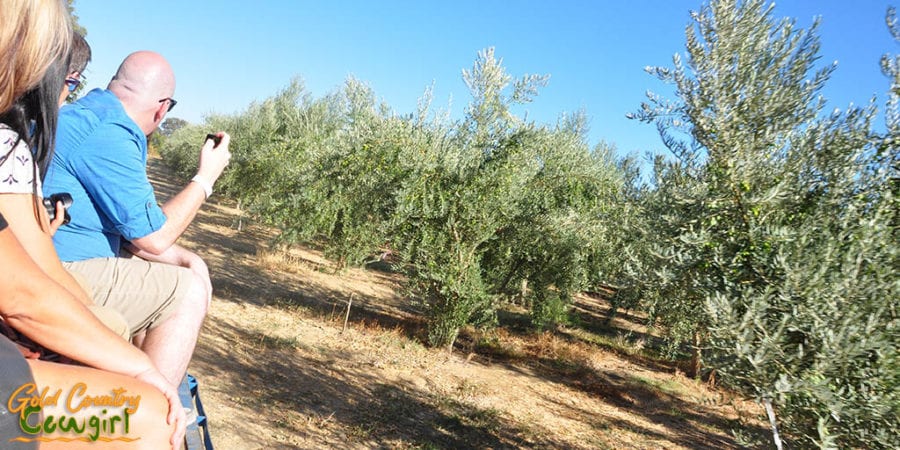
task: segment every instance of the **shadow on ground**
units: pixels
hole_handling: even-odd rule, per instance
[[[566,444],[540,438],[525,443],[522,430],[510,425],[494,411],[475,408],[446,399],[433,398],[409,383],[385,383],[383,378],[374,375],[370,367],[346,365],[346,361],[359,361],[363,356],[349,352],[342,354],[330,352],[326,360],[305,357],[301,364],[291,356],[297,352],[290,349],[268,350],[257,349],[255,353],[266,356],[248,360],[234,347],[267,341],[265,336],[227,323],[218,323],[216,332],[225,336],[226,345],[216,346],[206,345],[196,358],[195,363],[210,368],[207,375],[234,386],[255,386],[251,392],[235,390],[233,400],[242,404],[245,411],[259,411],[258,417],[249,413],[245,420],[274,420],[280,431],[304,440],[330,446],[357,444],[375,448],[388,448],[400,443],[431,448],[520,448],[524,447],[563,448]],[[310,421],[339,423],[344,433],[339,442],[331,442],[329,437]],[[285,421],[281,411],[289,411],[310,419],[304,421]],[[216,372],[216,367],[228,367],[227,372]]]
[[[366,359],[348,350],[346,356],[329,352],[327,359],[315,358],[314,349],[303,349],[305,354],[298,357],[297,343],[281,343],[266,334],[239,326],[233,321],[219,320],[206,324],[223,340],[202,340],[193,363],[204,368],[206,376],[216,380],[214,387],[225,395],[246,415],[237,421],[271,421],[278,431],[317,446],[343,447],[347,442],[366,447],[391,448],[413,445],[428,448],[566,448],[569,444],[548,439],[554,432],[516,424],[496,410],[480,408],[429,393],[410,383],[386,382],[367,366],[345,362]],[[672,442],[688,448],[736,448],[735,441],[715,431],[736,428],[738,424],[722,419],[717,411],[683,401],[636,377],[624,377],[614,372],[599,370],[579,361],[562,363],[556,358],[505,358],[501,355],[489,355],[493,363],[502,365],[508,370],[542,378],[582,392],[664,428],[664,433],[612,416],[597,417],[590,411],[579,411],[570,405],[560,405],[581,417],[593,417],[591,425],[595,430],[626,429],[655,440]],[[180,243],[201,253],[211,269],[217,301],[264,306],[307,309],[320,317],[341,320],[348,293],[340,289],[327,289],[295,277],[261,269],[256,261],[259,250],[270,248],[271,231],[251,225],[238,232],[234,226],[234,208],[225,201],[205,205]],[[361,296],[354,303],[350,321],[401,329],[406,336],[421,341],[423,325],[408,307],[387,308]],[[611,337],[628,330],[612,330],[605,322],[605,305],[589,301],[577,304],[578,321],[588,332]],[[175,194],[185,184],[170,177],[159,159],[151,159],[148,172],[161,202]],[[623,352],[623,358],[650,370],[673,373],[673,366]],[[523,318],[509,312],[502,318],[517,333],[528,334]],[[639,323],[640,318],[620,312],[618,320]],[[375,276],[391,277],[381,266]],[[575,336],[559,333],[567,339],[580,340]],[[333,436],[336,425],[342,436]],[[298,422],[297,415],[307,418]]]
[[[254,225],[247,225],[238,233],[233,216],[238,212],[228,201],[214,199],[203,207],[179,243],[201,254],[209,266],[216,296],[226,299],[235,298],[242,302],[250,301],[262,305],[276,304],[303,307],[311,310],[323,317],[337,316],[345,310],[349,297],[344,290],[326,290],[274,271],[264,271],[256,262],[259,252],[273,247],[272,230]],[[389,308],[362,295],[355,295],[351,312],[351,321],[375,324],[385,328],[403,328],[411,338],[417,338],[422,326],[414,316],[418,312],[408,305],[395,305]],[[181,190],[185,184],[171,175],[160,159],[152,157],[148,164],[149,178],[155,187],[159,201],[163,202]],[[376,278],[380,277],[386,279],[390,277],[389,269],[382,265],[371,271]],[[320,265],[315,261],[301,261],[297,263],[312,266]]]

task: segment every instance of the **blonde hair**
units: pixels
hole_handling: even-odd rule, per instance
[[[37,85],[50,65],[56,60],[66,57],[71,49],[72,29],[69,12],[63,0],[0,0],[0,60],[0,113],[7,111],[14,102],[24,93]]]

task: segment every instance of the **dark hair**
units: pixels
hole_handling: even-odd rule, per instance
[[[71,53],[71,59],[68,68],[67,75],[74,72],[78,72],[80,74],[84,71],[91,60],[92,54],[90,46],[82,35],[76,31],[73,31],[73,37]]]
[[[11,108],[0,115],[0,123],[4,123],[18,135],[20,139],[25,141],[33,153],[35,162],[42,181],[53,154],[59,107],[59,93],[66,77],[69,64],[69,57],[63,60],[57,60],[52,63],[37,86],[27,92],[13,104]]]

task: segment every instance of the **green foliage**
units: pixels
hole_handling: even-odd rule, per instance
[[[429,321],[429,343],[436,346],[451,346],[461,325],[492,323],[496,304],[516,292],[513,287],[528,283],[527,303],[533,305],[535,326],[548,328],[564,320],[573,295],[590,279],[586,263],[596,252],[598,215],[614,208],[609,204],[622,178],[607,151],[590,152],[584,141],[584,116],[563,117],[554,128],[524,122],[511,113],[510,107],[531,100],[547,77],[526,76],[514,82],[489,49],[480,53],[472,70],[463,73],[473,97],[464,120],[456,124],[430,117],[428,92],[415,115],[397,117],[377,102],[371,88],[350,78],[341,91],[317,100],[310,99],[298,80],[273,97],[252,105],[241,115],[208,118],[203,130],[224,129],[231,133],[232,164],[216,188],[239,200],[243,208],[263,221],[279,227],[283,242],[314,242],[342,264],[362,264],[373,255],[390,250],[400,260],[397,269],[407,274],[409,298],[422,308]],[[163,157],[186,178],[196,168],[196,153],[204,133],[199,127],[175,124],[163,149]]]
[[[164,136],[169,137],[176,131],[189,125],[189,122],[183,119],[175,117],[168,117],[161,123],[159,132]]]
[[[435,329],[454,331],[429,336],[433,345],[451,345],[457,329],[467,322],[491,321],[497,300],[516,295],[526,295],[537,328],[551,327],[564,320],[573,294],[584,288],[587,279],[585,263],[594,250],[593,233],[598,214],[621,179],[614,164],[591,153],[583,140],[583,117],[561,121],[554,129],[524,123],[510,112],[510,106],[529,100],[547,78],[528,75],[513,83],[490,50],[480,53],[472,70],[463,73],[474,98],[459,129],[440,140],[441,145],[426,148],[425,157],[401,192],[395,223],[398,243],[404,243],[401,253],[409,267],[414,290],[428,309]],[[523,294],[519,288],[524,280],[530,289]],[[445,304],[446,298],[453,299],[454,309]]]
[[[656,189],[646,195],[647,227],[657,232],[652,251],[634,277],[644,279],[647,309],[670,336],[673,346],[686,341],[705,354],[722,378],[751,395],[774,402],[787,439],[800,446],[896,448],[897,442],[898,393],[897,322],[898,293],[896,235],[896,147],[871,131],[875,105],[819,119],[824,100],[817,95],[834,67],[812,70],[819,49],[815,23],[810,30],[795,30],[793,20],[775,21],[762,1],[713,1],[694,16],[696,26],[687,29],[687,64],[676,55],[673,69],[650,69],[661,79],[675,84],[680,102],[670,103],[652,95],[636,117],[656,124],[676,159],[655,161]]]
[[[316,242],[323,245],[327,255],[344,262],[358,263],[386,242],[383,225],[389,219],[393,194],[392,181],[403,174],[398,164],[406,143],[414,138],[411,131],[376,105],[370,89],[351,78],[342,91],[319,100],[311,100],[298,79],[274,97],[250,106],[245,113],[230,117],[216,116],[208,119],[206,129],[228,130],[232,137],[230,148],[234,157],[229,168],[216,187],[240,201],[243,206],[265,222],[279,227],[282,231],[280,238],[283,242]],[[204,134],[191,126],[177,131],[165,156],[173,165],[194,170],[187,162],[196,160],[196,152]]]
[[[469,322],[475,314],[489,312],[491,300],[485,293],[481,277],[481,256],[478,250],[493,234],[498,216],[487,207],[496,192],[478,184],[492,182],[484,173],[479,173],[472,159],[481,157],[476,152],[460,147],[451,139],[442,139],[423,149],[424,153],[414,170],[415,176],[409,177],[397,193],[398,208],[393,218],[394,239],[409,276],[411,292],[424,307],[429,318],[429,343],[436,346],[452,345],[459,327]]]
[[[695,13],[696,27],[687,28],[687,68],[679,55],[674,56],[675,69],[656,68],[648,69],[662,80],[676,85],[681,102],[675,105],[651,95],[639,114],[641,120],[656,123],[664,142],[677,159],[655,161],[657,190],[646,197],[649,209],[654,213],[649,228],[663,232],[661,246],[657,251],[660,270],[651,273],[655,287],[649,294],[651,312],[670,333],[674,346],[703,334],[710,321],[704,305],[709,293],[723,291],[727,280],[733,280],[736,287],[749,283],[765,284],[767,251],[765,232],[767,215],[760,216],[757,212],[770,210],[782,197],[775,174],[784,169],[779,157],[794,127],[814,118],[823,101],[814,95],[830,74],[830,69],[819,70],[812,83],[806,82],[819,44],[813,32],[795,32],[791,21],[772,22],[771,9],[758,2],[717,1]],[[691,144],[677,139],[689,135]]]
[[[492,240],[509,222],[514,213],[523,186],[539,169],[540,163],[523,143],[532,128],[521,124],[508,111],[511,100],[520,98],[530,85],[517,86],[509,98],[502,97],[510,80],[493,56],[493,51],[481,52],[471,72],[463,72],[474,98],[466,119],[457,132],[447,132],[424,150],[412,177],[402,187],[398,194],[399,207],[394,220],[397,243],[403,245],[400,253],[409,270],[412,292],[429,312],[429,342],[436,346],[452,345],[459,328],[467,323],[491,320],[495,299],[488,294],[483,276],[484,253]]]
[[[70,14],[72,19],[72,23],[74,31],[78,32],[83,36],[87,36],[87,31],[79,22],[77,14],[75,12],[74,0],[66,0],[68,10]]]
[[[885,114],[889,131],[888,136],[889,140],[885,144],[894,148],[900,147],[900,142],[897,138],[900,133],[900,98],[900,55],[894,55],[886,54],[882,56],[881,63],[882,72],[891,80],[889,95],[885,110]],[[892,7],[888,9],[886,17],[886,24],[891,34],[896,42],[900,42],[900,22],[898,22],[895,8]]]
[[[180,131],[169,136],[159,131],[155,132],[151,136],[154,145],[165,163],[182,178],[189,179],[196,173],[200,148],[204,134],[202,126],[188,125],[178,130]],[[217,190],[221,187],[217,185]]]
[[[512,112],[517,105],[531,101],[548,77],[529,75],[513,80],[490,49],[480,52],[471,70],[462,71],[472,96],[463,119],[455,123],[431,114],[428,91],[415,114],[399,117],[378,101],[369,86],[350,78],[338,92],[313,100],[299,81],[237,115],[208,117],[202,126],[172,122],[165,126],[161,153],[186,178],[195,172],[198,148],[208,130],[227,130],[231,135],[232,163],[216,187],[261,221],[279,227],[281,241],[314,243],[342,264],[362,264],[379,254],[392,252],[396,270],[406,274],[408,298],[427,316],[429,345],[451,347],[462,325],[493,323],[499,303],[513,300],[529,307],[535,329],[549,329],[566,322],[573,295],[583,289],[613,288],[613,308],[642,308],[667,339],[670,356],[692,351],[696,370],[704,363],[734,388],[774,405],[781,433],[795,447],[896,448],[900,410],[897,313],[900,287],[897,277],[900,114],[900,59],[885,54],[881,66],[890,83],[885,111],[886,132],[875,131],[876,104],[825,116],[820,91],[835,67],[818,68],[817,22],[808,30],[798,30],[792,20],[776,20],[763,0],[713,0],[692,16],[685,56],[675,55],[673,67],[647,70],[676,88],[676,102],[652,94],[634,117],[656,125],[673,158],[654,157],[652,182],[643,184],[634,159],[614,160],[611,145],[586,146],[584,114],[564,116],[553,126],[525,122]],[[893,8],[886,19],[890,31],[900,40]]]

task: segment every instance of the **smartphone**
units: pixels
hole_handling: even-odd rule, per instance
[[[211,134],[207,134],[206,139],[207,140],[213,140],[214,144],[214,147],[217,147],[220,143],[222,138],[218,135],[214,134],[209,133]]]

